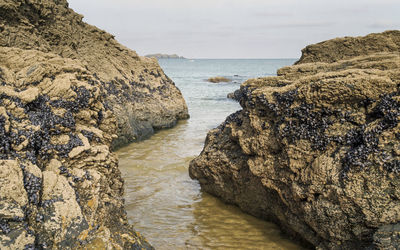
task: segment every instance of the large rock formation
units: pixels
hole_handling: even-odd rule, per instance
[[[398,249],[400,245],[400,98],[400,31],[391,31],[378,34],[372,34],[365,37],[336,39],[307,47],[303,52],[302,58],[293,66],[283,68],[278,71],[278,76],[249,80],[242,85],[240,103],[243,109],[229,116],[223,124],[208,133],[203,152],[190,163],[190,176],[200,181],[202,189],[240,207],[253,215],[276,222],[285,231],[309,245],[321,248],[344,249],[357,249],[370,247],[384,249]]]
[[[387,52],[399,52],[400,39],[398,35],[398,31],[386,31],[388,32],[370,34],[364,37],[350,37],[338,38],[322,42],[308,46],[302,50],[302,57],[294,64],[299,64],[315,62],[325,62],[330,63],[346,59],[350,59],[356,56],[366,56],[374,53]]]
[[[151,248],[149,244],[128,225],[123,202],[123,182],[118,167],[118,160],[110,150],[111,140],[116,137],[116,120],[112,112],[105,107],[100,82],[80,61],[63,58],[57,55],[33,50],[0,47],[0,232],[0,249],[55,249],[84,248],[88,249]]]
[[[20,1],[10,0],[0,0],[0,46],[13,47],[24,49],[35,49],[44,52],[50,52],[65,58],[77,59],[90,71],[101,84],[106,106],[112,109],[117,118],[119,139],[114,140],[114,147],[122,145],[135,140],[144,138],[152,134],[154,130],[173,126],[177,121],[188,117],[188,112],[186,104],[180,92],[171,80],[167,77],[159,66],[156,60],[138,56],[135,52],[119,44],[113,36],[93,26],[87,24],[82,21],[83,16],[77,14],[69,8],[66,0],[24,0]]]
[[[118,160],[109,148],[148,136],[155,129],[173,126],[179,119],[188,117],[187,108],[180,92],[160,68],[155,59],[141,58],[134,52],[117,43],[111,35],[81,21],[83,17],[70,10],[65,0],[0,0],[0,243],[0,249],[139,249],[152,247],[128,224],[123,202],[123,182],[118,167]]]

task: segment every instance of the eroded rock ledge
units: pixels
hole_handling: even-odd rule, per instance
[[[113,36],[93,26],[87,24],[82,21],[83,16],[75,13],[72,9],[68,8],[67,0],[24,0],[20,1],[8,0],[0,0],[0,46],[9,47],[15,47],[23,49],[33,49],[56,54],[64,58],[78,59],[86,69],[91,72],[102,87],[102,93],[105,106],[113,111],[117,118],[118,128],[118,137],[113,141],[113,146],[117,147],[139,139],[145,138],[152,134],[154,130],[171,127],[176,124],[178,120],[188,118],[188,112],[186,104],[180,92],[162,70],[155,59],[140,57],[133,51],[123,46],[116,41]]]
[[[367,248],[394,249],[399,247],[400,193],[400,31],[390,31],[356,38],[341,38],[306,47],[300,61],[293,66],[283,68],[278,71],[278,76],[249,80],[241,86],[240,103],[243,109],[229,116],[223,124],[208,133],[203,152],[190,163],[190,176],[200,181],[202,189],[240,207],[245,211],[259,217],[276,222],[285,231],[309,245],[325,249],[358,249]]]

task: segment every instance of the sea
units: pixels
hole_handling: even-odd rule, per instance
[[[236,206],[225,204],[216,198],[202,191],[198,182],[189,178],[188,171],[189,162],[202,151],[207,132],[222,123],[228,115],[242,109],[236,101],[227,98],[227,94],[239,89],[241,83],[250,78],[274,76],[279,68],[293,64],[297,59],[159,59],[160,66],[182,92],[189,109],[190,119],[180,122],[174,128],[159,131],[149,139],[131,144],[118,150],[120,168],[125,182],[125,202],[129,220],[140,233],[144,235],[156,249],[301,249],[301,247],[284,235],[277,226],[244,213]],[[228,83],[209,83],[206,79],[220,75],[233,80]]]

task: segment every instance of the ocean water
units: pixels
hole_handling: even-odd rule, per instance
[[[246,80],[252,78],[276,75],[277,69],[294,63],[296,59],[209,59],[187,60],[177,60],[165,59],[159,61],[160,65],[164,71],[176,84],[181,91],[187,103],[191,118],[184,127],[182,140],[194,142],[198,147],[191,147],[191,151],[185,151],[186,156],[194,156],[199,154],[203,146],[205,136],[209,130],[216,127],[225,120],[228,115],[240,109],[240,105],[235,101],[227,98],[227,94],[232,92],[240,88],[240,84]],[[209,77],[222,76],[234,80],[229,83],[211,83],[206,81]]]
[[[255,218],[240,211],[237,207],[225,204],[214,197],[202,192],[197,180],[191,180],[188,174],[189,162],[201,152],[207,132],[224,121],[227,116],[241,108],[237,102],[226,98],[227,94],[239,88],[241,83],[247,79],[251,78],[275,75],[277,69],[294,63],[296,59],[197,59],[193,60],[185,59],[161,59],[159,62],[164,71],[175,83],[181,91],[187,103],[191,119],[181,122],[174,128],[160,131],[147,140],[129,145],[118,150],[121,171],[125,180],[125,196],[128,218],[135,228],[140,232],[158,249],[300,249],[300,247],[286,238],[274,224]],[[223,76],[234,80],[229,83],[210,83],[205,80],[215,76]]]

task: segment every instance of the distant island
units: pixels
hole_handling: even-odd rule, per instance
[[[176,54],[163,54],[160,53],[156,54],[150,54],[145,56],[145,57],[161,59],[186,59],[185,57],[179,56]]]

